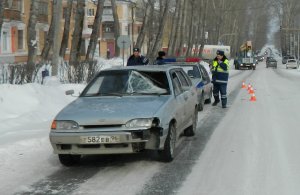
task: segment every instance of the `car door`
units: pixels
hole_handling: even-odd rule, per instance
[[[195,90],[191,90],[192,86],[192,83],[187,74],[181,69],[180,70],[176,70],[176,73],[178,77],[182,87],[183,91],[184,106],[183,108],[185,113],[184,120],[183,129],[187,128],[189,125],[193,116],[195,109],[195,99],[197,102],[196,98],[196,94]]]
[[[204,87],[204,89],[205,99],[209,98],[212,90],[212,86],[211,81],[209,75],[206,70],[203,66],[199,65],[200,71],[202,76]]]

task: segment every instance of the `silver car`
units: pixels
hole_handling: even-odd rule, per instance
[[[193,86],[188,76],[182,68],[169,66],[135,66],[129,67],[103,70],[89,83],[78,98],[60,111],[53,121],[50,134],[50,141],[54,150],[54,153],[58,154],[60,162],[64,165],[71,166],[79,162],[82,155],[101,154],[133,153],[142,151],[147,149],[152,150],[157,150],[164,161],[172,161],[174,157],[174,151],[176,143],[180,135],[193,136],[197,125],[198,103],[196,90]],[[75,93],[72,90],[67,92],[69,94]]]

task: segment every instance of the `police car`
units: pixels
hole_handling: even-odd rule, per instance
[[[202,64],[200,63],[202,59],[195,57],[191,57],[193,58],[167,58],[164,60],[166,64],[174,66],[180,66],[187,73],[197,90],[198,100],[199,101],[198,108],[199,111],[202,111],[205,103],[211,103],[212,94],[213,86],[211,82],[211,77],[208,72],[206,67]]]

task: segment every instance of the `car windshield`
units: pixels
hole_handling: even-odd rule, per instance
[[[295,60],[288,60],[289,63],[295,63],[297,61]]]
[[[83,97],[94,96],[113,96],[136,95],[159,95],[170,94],[169,86],[166,74],[165,72],[152,71],[124,70],[115,70],[111,71],[103,71],[95,78],[92,81],[86,88],[83,92],[81,96]]]

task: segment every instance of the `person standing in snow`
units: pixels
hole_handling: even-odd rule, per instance
[[[212,75],[213,91],[213,95],[215,100],[212,106],[216,106],[220,101],[219,94],[220,92],[221,96],[222,108],[226,108],[227,104],[227,86],[229,75],[229,62],[227,58],[224,53],[224,51],[218,50],[216,54],[218,55],[216,57],[213,61],[212,66]]]
[[[149,62],[149,60],[144,56],[140,54],[140,49],[138,48],[134,48],[133,51],[133,55],[130,56],[127,62],[127,66],[145,65],[147,65]]]

